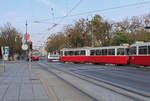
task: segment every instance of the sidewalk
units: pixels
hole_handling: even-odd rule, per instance
[[[48,72],[41,67],[35,62],[32,63],[32,66],[31,73],[27,63],[28,62],[7,62],[6,65],[5,71],[4,73],[0,73],[0,101],[95,101],[88,96],[78,90],[62,80],[56,76]]]
[[[28,66],[26,62],[22,63],[7,63],[6,66],[5,71],[4,73],[0,73],[0,101],[50,101],[49,97],[44,88],[41,82],[37,76],[38,75],[29,75],[29,70]]]

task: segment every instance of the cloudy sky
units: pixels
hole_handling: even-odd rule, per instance
[[[12,24],[12,26],[16,27],[20,32],[25,33],[25,25],[26,19],[28,22],[28,31],[35,46],[38,46],[42,44],[51,33],[62,31],[64,26],[67,24],[71,24],[75,21],[80,18],[89,18],[93,15],[95,14],[99,14],[105,19],[112,21],[119,21],[128,17],[129,18],[133,16],[139,16],[143,15],[148,14],[150,13],[150,0],[0,0],[0,27],[1,27],[8,22]],[[134,6],[115,9],[108,9],[110,8],[119,7],[125,5],[131,4],[135,4],[136,2],[137,6]],[[98,12],[89,13],[81,15],[77,15],[85,12],[89,12],[90,11],[96,11]],[[53,23],[60,24],[51,30],[48,30],[55,24]],[[62,19],[62,17],[68,15],[65,19]],[[71,15],[75,15],[77,16],[70,16]],[[141,3],[143,2],[148,2],[146,3]]]

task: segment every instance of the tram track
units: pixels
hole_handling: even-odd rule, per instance
[[[120,94],[124,96],[132,99],[136,101],[149,101],[150,97],[150,95],[142,91],[140,91],[133,89],[129,87],[124,87],[120,85],[112,83],[112,82],[107,81],[95,78],[88,75],[83,74],[79,73],[70,72],[70,71],[58,68],[56,66],[52,65],[51,66],[52,68],[56,70],[60,73],[61,72],[65,73],[69,75],[71,75],[85,81],[97,86],[99,86],[112,91],[116,93]],[[45,66],[47,69],[47,71],[52,72],[60,78],[62,79],[57,73],[55,73],[46,67],[50,65],[46,63],[43,64],[47,66]],[[43,65],[42,64],[38,64],[41,65],[43,68]],[[70,84],[73,86],[75,85]],[[63,79],[65,81],[65,82],[67,81]]]
[[[92,99],[94,100],[92,101],[100,101],[102,100],[98,100],[93,97],[90,95],[84,92],[78,88],[67,81],[59,76],[57,74],[50,70],[46,67],[41,64],[38,63],[39,66],[40,64],[40,67],[45,67],[40,69],[43,69],[54,75],[59,78],[59,79],[63,81],[67,84],[76,89],[85,95]]]
[[[71,67],[75,69],[70,69],[64,68],[71,71],[72,72],[78,73],[86,75],[93,77],[97,79],[100,79],[112,82],[113,84],[113,82],[120,85],[124,85],[126,88],[126,86],[132,88],[137,89],[141,91],[148,92],[146,93],[150,92],[149,86],[150,86],[149,78],[148,78],[150,75],[145,75],[144,73],[142,74],[138,74],[142,72],[140,71],[134,71],[134,72],[131,70],[126,71],[125,68],[123,69],[118,68],[114,67],[105,67],[107,66],[100,68],[102,67],[97,68],[93,68],[96,66],[93,67],[93,66],[89,68],[88,66],[82,67],[82,64],[80,67],[80,63],[79,65],[70,65],[68,66],[73,66]],[[68,65],[69,64],[65,65],[63,64],[62,63],[63,67]],[[132,73],[129,73],[130,72]]]
[[[95,71],[86,71],[92,73],[93,73],[97,75],[99,75],[105,77],[114,79],[123,80],[123,82],[129,82],[137,84],[143,86],[148,86],[146,87],[150,86],[150,83],[149,82],[141,81],[143,80],[140,81],[136,79],[138,78],[131,79],[133,78],[129,78],[125,76],[117,75],[118,74],[114,75],[110,73],[106,74],[108,73],[104,73]],[[77,71],[77,73],[78,73],[78,72]],[[81,74],[82,74],[82,73],[81,72]]]
[[[119,68],[110,67],[106,68],[105,67],[94,69],[92,69],[88,67],[80,67],[80,68],[76,65],[71,65],[71,66],[76,69],[69,69],[69,71],[76,73],[77,73],[89,76],[93,78],[95,78],[99,80],[99,79],[102,80],[109,81],[113,83],[114,82],[115,84],[124,85],[126,87],[130,86],[130,88],[132,88],[137,89],[141,91],[141,90],[148,93],[150,90],[149,88],[150,84],[148,77],[149,77],[148,75],[146,76],[140,75],[136,73],[135,74],[137,75],[134,75],[134,71],[131,76],[131,73],[127,73],[130,71],[119,70]],[[66,66],[63,64],[62,64],[62,65]],[[141,77],[142,76],[144,77]]]

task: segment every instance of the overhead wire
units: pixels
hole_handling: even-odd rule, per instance
[[[59,24],[58,23],[53,25],[49,30],[51,30],[55,27],[59,25],[62,25],[61,22],[72,13],[72,11],[76,9],[81,3],[83,0],[79,0],[79,2],[76,2],[78,3],[74,5],[76,6],[72,6],[74,7],[70,9],[68,13],[67,11],[67,14],[61,18],[61,21],[60,19]]]
[[[113,7],[108,8],[100,10],[96,10],[85,12],[72,15],[68,16],[70,17],[82,15],[93,13],[106,11],[118,9],[123,8],[131,7],[135,6],[142,5],[150,3],[150,0],[147,1],[139,2],[125,5]]]
[[[83,12],[75,14],[69,15],[67,16],[66,17],[72,17],[82,15],[90,14],[98,12],[110,11],[111,10],[120,9],[125,8],[132,7],[140,5],[142,5],[150,3],[150,0],[147,1],[139,2],[138,2],[130,4],[123,5],[119,6],[113,7],[102,9],[95,10],[91,11]],[[65,16],[60,16],[62,17],[55,17],[55,19],[60,19],[64,18]],[[44,21],[48,20],[47,21],[51,19],[43,19]],[[42,21],[42,20],[41,19],[41,21]]]
[[[70,17],[78,16],[83,15],[90,14],[98,12],[103,12],[113,10],[125,8],[137,6],[141,5],[148,4],[150,3],[150,0],[139,2],[128,4],[119,6],[113,7],[102,9],[95,10],[84,12],[79,13],[75,14],[72,14],[71,16],[71,14],[73,11],[75,9],[79,6],[82,1],[83,0],[79,0],[81,1],[77,2],[77,5],[76,3],[74,7],[73,5],[73,9],[72,7],[65,16],[59,17],[55,17],[55,19],[61,19],[59,23],[61,23],[65,18]],[[45,19],[39,20],[40,23],[46,23],[43,21],[47,21],[51,19],[49,18]],[[52,24],[54,25],[50,28],[48,29],[51,30],[54,28],[58,25],[60,24]]]
[[[66,15],[66,16],[59,17],[55,17],[55,19],[61,19],[59,23],[60,23],[67,17],[72,17],[76,16],[89,14],[99,12],[109,11],[112,10],[124,8],[137,6],[140,5],[142,5],[150,3],[150,0],[141,2],[138,2],[130,4],[123,5],[114,7],[107,8],[99,10],[96,10],[85,12],[80,13],[76,14],[72,14],[71,16],[72,11],[78,7],[82,1],[83,0],[81,0],[70,10],[69,11]],[[49,31],[56,27],[57,26],[61,24],[53,24],[53,25],[50,29],[49,27]],[[48,19],[42,19],[46,21],[46,20],[50,20]]]
[[[72,7],[74,8],[70,8],[72,9],[68,11],[67,14],[61,17],[55,17],[55,19],[61,19],[61,20],[69,16],[70,13],[72,13],[72,11],[78,7],[81,3],[83,0],[79,0],[81,1],[77,2],[77,4],[74,4],[76,5]],[[37,21],[40,22],[51,20],[50,18],[46,18],[48,19],[44,19]],[[67,3],[67,5],[68,5],[68,4]]]

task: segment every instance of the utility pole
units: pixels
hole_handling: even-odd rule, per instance
[[[30,42],[30,44],[28,46],[28,50],[26,50],[27,61],[28,59],[29,61],[28,65],[29,67],[29,74],[30,78],[28,79],[32,79],[31,76],[31,70],[32,64],[31,63],[32,53],[32,49],[29,47],[33,44]],[[25,23],[26,28],[25,39],[25,43],[28,44],[27,40],[28,40],[27,36],[28,34],[27,30],[28,31],[27,27],[28,27],[27,19],[26,21],[26,25]]]
[[[28,24],[27,23],[27,19],[26,21],[26,25],[25,23],[26,28],[25,39],[26,42],[25,42],[27,45],[27,37],[26,39],[27,33],[27,28]]]
[[[94,47],[94,42],[93,29],[93,24],[91,20],[91,31],[92,43],[92,47]]]
[[[91,35],[91,43],[92,45],[90,46],[94,47],[94,37],[93,33],[94,35],[93,30],[93,23],[92,22],[93,16],[91,14],[91,19],[92,17],[91,21],[88,22],[92,25],[90,25],[91,29],[90,33]],[[88,15],[87,17],[87,22],[88,20]]]
[[[27,46],[27,28],[28,24],[27,23],[27,19],[26,21],[26,25],[25,23],[26,28],[25,39],[25,43]],[[26,58],[24,59],[28,60],[28,50],[26,50],[25,55]]]
[[[55,23],[54,13],[54,9],[52,8],[51,7],[51,11],[53,23]]]

